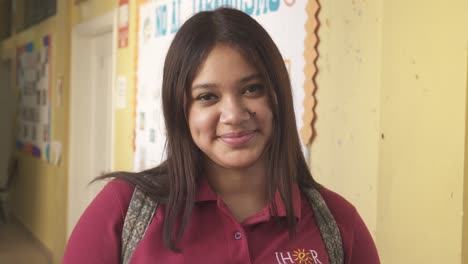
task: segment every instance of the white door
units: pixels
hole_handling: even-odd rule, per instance
[[[114,32],[113,28],[114,21],[113,14],[108,14],[84,25],[80,25],[75,28],[72,35],[72,65],[71,90],[70,139],[68,209],[68,234],[69,236],[79,218],[86,208],[103,186],[105,182],[101,181],[90,184],[93,179],[103,173],[110,172],[112,167],[113,119],[113,96],[112,91],[114,75],[114,58],[115,50],[113,40]]]
[[[90,124],[93,129],[93,135],[91,139],[91,149],[90,157],[92,157],[90,162],[91,166],[91,172],[86,178],[86,182],[90,182],[96,177],[102,174],[110,172],[111,168],[111,161],[112,155],[111,148],[112,144],[111,140],[112,136],[112,68],[112,33],[110,32],[105,34],[97,36],[92,39],[93,50],[92,57],[93,90],[94,90],[91,100],[92,114],[90,117]],[[86,205],[93,200],[97,193],[101,190],[104,183],[102,180],[89,185],[87,189],[87,201]]]

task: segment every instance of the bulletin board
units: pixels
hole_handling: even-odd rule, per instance
[[[16,73],[17,79],[17,86],[19,94],[16,146],[20,151],[46,161],[50,161],[51,102],[50,68],[51,40],[51,34],[26,44],[17,48],[17,69]]]
[[[254,0],[250,1],[232,0],[139,0],[137,4],[136,76],[135,81],[136,104],[134,112],[135,121],[134,146],[134,169],[138,171],[155,166],[164,160],[165,132],[161,96],[163,66],[166,53],[175,34],[185,20],[200,11],[211,10],[221,6],[228,6],[242,10],[258,21],[268,32],[280,50],[290,75],[293,91],[294,105],[297,123],[303,144],[308,144],[312,138],[315,100],[314,96],[315,86],[315,76],[317,72],[316,62],[318,55],[316,48],[318,43],[317,31],[319,24],[317,16],[320,8],[318,0]]]

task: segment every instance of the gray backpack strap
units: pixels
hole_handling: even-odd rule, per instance
[[[303,192],[306,196],[309,203],[312,208],[314,213],[314,217],[316,221],[326,248],[329,258],[330,264],[344,264],[344,254],[341,234],[337,224],[334,218],[324,200],[322,196],[317,189],[313,188],[304,188]]]
[[[131,257],[137,245],[144,236],[157,208],[158,204],[149,197],[144,194],[140,189],[136,187],[133,193],[128,209],[124,222],[121,239],[121,263],[128,264]]]

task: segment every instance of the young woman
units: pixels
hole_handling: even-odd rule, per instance
[[[298,263],[304,264],[331,263],[375,264],[379,262],[375,245],[363,221],[353,206],[339,195],[321,186],[312,178],[302,153],[295,119],[290,81],[281,55],[269,35],[254,19],[238,10],[223,8],[196,14],[181,27],[170,46],[164,65],[162,94],[167,138],[167,160],[155,168],[137,173],[114,173],[106,177],[116,178],[107,185],[90,205],[77,224],[66,249],[64,263]]]

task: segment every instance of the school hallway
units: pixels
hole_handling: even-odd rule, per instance
[[[279,120],[296,121],[303,153],[315,180],[352,203],[371,233],[383,264],[468,264],[468,14],[468,0],[443,1],[437,0],[234,0],[0,0],[0,213],[3,200],[7,200],[12,220],[7,224],[0,219],[0,264],[62,264],[69,237],[83,212],[106,182],[100,181],[89,184],[95,177],[112,172],[137,172],[152,168],[167,158],[166,137],[180,136],[166,133],[165,124],[175,122],[177,129],[191,130],[187,121],[192,92],[188,92],[179,104],[170,103],[162,93],[165,59],[170,43],[184,22],[197,11],[210,10],[222,3],[232,5],[253,16],[266,30],[278,47],[289,75],[291,92],[275,94],[285,85],[273,85],[272,65],[259,70],[265,91],[275,104],[293,97],[294,117],[275,105],[272,139],[284,134],[284,145],[291,143],[291,133],[277,133]],[[191,79],[197,77],[203,57],[188,56],[184,63],[196,61]],[[284,160],[295,159],[301,156],[290,156],[281,142]],[[167,111],[164,121],[163,101],[178,111]],[[266,62],[252,57],[252,67]],[[182,109],[186,115],[182,121],[175,114]],[[16,169],[10,172],[11,161],[17,162]],[[206,104],[206,109],[225,109],[215,106]],[[243,128],[258,128],[256,123]],[[180,71],[167,71],[176,76]],[[248,40],[245,47],[255,42]]]

